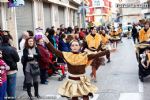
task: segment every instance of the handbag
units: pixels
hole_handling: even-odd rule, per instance
[[[40,75],[40,70],[38,62],[35,61],[30,63],[29,62],[31,75],[35,76]]]

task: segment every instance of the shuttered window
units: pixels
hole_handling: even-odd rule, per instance
[[[60,7],[59,5],[58,9],[59,13],[59,23],[60,25],[63,24],[65,25],[65,20],[64,7]]]
[[[33,30],[34,25],[33,22],[33,14],[32,1],[30,0],[25,0],[25,5],[21,7],[16,7],[16,15],[17,29],[18,37],[20,38],[22,35],[23,31],[30,30],[34,31]]]
[[[43,3],[44,11],[44,18],[45,28],[51,27],[51,7],[49,3]]]

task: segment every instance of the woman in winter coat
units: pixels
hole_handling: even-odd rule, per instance
[[[39,50],[39,52],[41,56],[39,59],[40,74],[41,82],[41,84],[48,84],[47,77],[47,70],[50,62],[49,57],[50,57],[49,52],[46,47],[44,42],[42,38],[36,38],[37,44],[37,46]]]
[[[33,97],[31,93],[31,90],[32,80],[33,82],[35,93],[35,97],[39,98],[40,97],[39,95],[38,88],[38,84],[40,73],[36,75],[32,75],[31,68],[31,64],[34,63],[32,64],[37,64],[37,66],[39,61],[40,55],[38,48],[35,46],[35,42],[33,38],[32,37],[28,37],[30,38],[27,38],[25,43],[25,47],[23,51],[23,56],[25,60],[25,61],[27,64],[26,63],[25,75],[26,79],[27,91],[28,95],[30,98],[30,100],[32,100],[32,96]]]

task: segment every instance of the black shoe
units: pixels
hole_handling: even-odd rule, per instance
[[[27,91],[27,88],[25,87],[23,87],[23,91]]]
[[[62,81],[63,79],[63,77],[59,77],[58,80],[58,81]]]
[[[42,97],[38,94],[39,95],[35,95],[35,97],[40,98]]]
[[[66,77],[65,73],[62,77],[62,78],[66,78]]]
[[[39,89],[38,82],[35,82],[34,84],[35,96],[35,97],[40,98],[39,92],[37,91],[39,90],[38,87]]]
[[[34,97],[30,97],[29,96],[30,100],[34,100]]]
[[[109,63],[111,62],[110,59],[106,62]]]
[[[41,84],[47,85],[49,83],[47,82],[41,82]]]
[[[140,76],[139,78],[141,82],[144,82],[144,78]]]
[[[31,100],[33,100],[33,97],[31,93],[31,84],[29,83],[27,83],[27,92],[30,99]]]

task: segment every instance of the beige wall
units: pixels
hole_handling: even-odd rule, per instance
[[[11,43],[14,47],[18,48],[18,38],[17,31],[16,18],[15,8],[9,8],[8,11],[8,24],[7,22],[8,26],[7,24],[8,30],[9,30],[11,35],[12,35],[13,39],[13,41],[12,42],[14,43]]]
[[[34,11],[33,10],[34,14],[33,13],[34,19],[33,17],[34,20],[34,29],[38,27],[44,28],[44,19],[43,6],[43,2],[39,1],[34,1],[33,5],[33,9]]]
[[[8,10],[7,5],[7,3],[4,4],[6,5],[0,6],[1,8],[0,10],[2,18],[0,17],[2,21],[2,28],[4,29],[8,29],[12,35],[14,39],[13,43],[16,48],[18,47],[18,38],[17,34],[16,17],[15,8],[9,8]],[[68,27],[69,25],[69,19],[70,21],[69,16],[70,16],[69,11],[70,8],[77,12],[78,9],[70,5],[69,4],[68,0],[64,0],[64,2],[59,2],[59,0],[47,0],[51,2],[48,3],[51,3],[51,21],[52,21],[51,25],[55,26],[57,29],[60,25],[59,26],[58,8],[58,4],[59,4],[65,7],[65,27]],[[34,29],[38,27],[45,28],[44,23],[44,19],[43,2],[40,0],[41,1],[33,0],[33,6],[32,4],[33,10],[33,17],[34,25]],[[75,26],[77,23],[77,19],[75,19]],[[75,15],[75,18],[77,18],[77,15]],[[70,25],[73,26],[73,24]],[[70,14],[73,15],[75,14]]]

